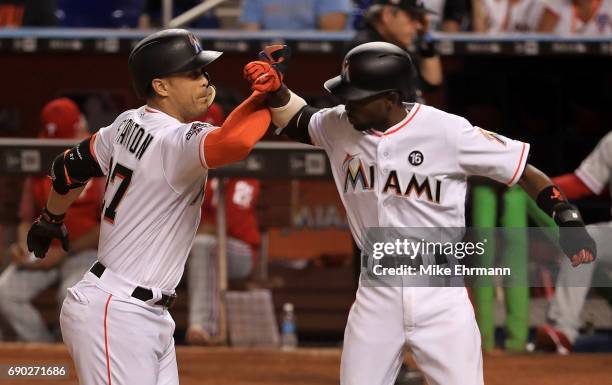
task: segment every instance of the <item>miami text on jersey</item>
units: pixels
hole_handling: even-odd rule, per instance
[[[396,170],[390,170],[387,175],[381,192],[387,194],[394,194],[408,198],[412,196],[419,197],[423,196],[429,201],[433,203],[440,203],[442,181],[425,176],[420,183],[415,173],[410,173],[407,185],[403,184]],[[349,189],[354,191],[360,187],[362,191],[373,190],[376,185],[375,177],[376,173],[376,165],[369,165],[367,174],[364,164],[361,159],[355,155],[347,155],[342,167],[344,174],[344,193],[348,193]]]

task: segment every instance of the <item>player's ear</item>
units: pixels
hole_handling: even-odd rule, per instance
[[[166,80],[165,79],[155,78],[154,80],[153,78],[151,85],[155,93],[159,95],[160,96],[168,96],[168,84]]]

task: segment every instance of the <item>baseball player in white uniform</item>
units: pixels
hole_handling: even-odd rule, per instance
[[[579,334],[579,330],[582,325],[580,316],[589,290],[592,282],[596,267],[607,266],[612,266],[612,221],[587,225],[587,230],[594,239],[600,251],[596,263],[583,266],[577,269],[572,269],[568,261],[563,260],[557,279],[554,296],[547,313],[548,323],[537,329],[536,337],[536,344],[541,348],[551,348],[564,355],[571,351]],[[573,174],[568,174],[553,178],[554,182],[563,189],[569,199],[577,199],[600,194],[607,188],[612,195],[612,132],[609,132],[583,161]]]
[[[539,31],[553,33],[563,35],[592,35],[609,36],[612,32],[612,0],[543,0],[545,4],[545,9],[539,24]]]
[[[59,238],[64,248],[68,248],[66,230],[62,222],[63,214],[83,188],[83,184],[91,177],[105,175],[107,180],[97,261],[80,282],[70,289],[61,311],[60,322],[64,340],[74,360],[80,383],[84,385],[179,384],[173,337],[175,325],[167,309],[172,304],[200,219],[200,211],[208,169],[243,159],[266,131],[270,121],[270,114],[263,104],[262,95],[255,93],[232,112],[220,128],[199,122],[187,123],[198,116],[202,116],[214,98],[214,88],[203,68],[220,56],[221,52],[203,51],[196,36],[185,30],[171,29],[152,34],[137,44],[130,54],[129,67],[137,94],[146,99],[146,105],[120,114],[113,123],[57,157],[52,166],[53,187],[42,215],[34,222],[28,234],[28,247],[39,258],[44,257],[52,238]]]
[[[482,175],[510,185],[518,183],[562,226],[578,226],[571,239],[560,243],[575,264],[592,262],[596,252],[593,241],[587,234],[577,209],[568,203],[545,175],[527,163],[529,145],[473,126],[465,119],[422,104],[414,103],[414,69],[409,54],[393,45],[381,42],[371,42],[353,48],[344,58],[342,74],[325,82],[325,89],[346,102],[333,108],[317,110],[279,83],[288,57],[283,46],[270,47],[260,55],[265,60],[248,63],[243,72],[255,90],[272,91],[269,101],[273,123],[292,139],[322,147],[329,156],[334,179],[348,215],[351,232],[358,246],[364,250],[368,229],[382,227],[464,227],[464,206],[468,175]],[[394,383],[406,348],[410,349],[430,385],[456,384],[469,385],[483,384],[482,359],[479,332],[466,289],[462,287],[413,287],[365,286],[362,280],[346,326],[339,382],[344,385],[384,385]]]

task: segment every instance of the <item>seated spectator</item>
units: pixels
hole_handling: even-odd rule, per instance
[[[443,76],[440,58],[436,51],[429,32],[429,16],[434,12],[423,6],[423,2],[416,0],[375,0],[366,12],[364,26],[347,45],[347,50],[364,43],[375,41],[384,41],[394,44],[403,49],[409,51],[412,57],[419,76],[417,80],[418,86],[416,91],[420,101],[422,101],[420,96],[421,90],[432,90],[443,83]]]
[[[572,34],[585,35],[608,35],[612,34],[612,0],[545,0],[545,6],[544,12],[539,22],[538,31],[545,33],[554,33],[562,35]]]
[[[34,26],[40,27],[45,26],[53,26],[57,24],[57,18],[55,14],[56,8],[56,0],[0,0],[0,28],[5,27],[11,27]]]
[[[18,228],[17,242],[10,247],[12,262],[0,275],[0,313],[15,332],[19,340],[30,342],[51,342],[55,339],[46,326],[41,316],[30,302],[41,292],[59,280],[60,284],[57,294],[57,300],[61,304],[69,288],[78,282],[95,261],[99,234],[100,209],[104,186],[104,178],[92,179],[66,214],[64,222],[70,234],[70,250],[66,253],[59,244],[52,244],[45,259],[37,259],[27,250],[26,236],[33,219],[38,216],[46,204],[46,200],[52,184],[50,177],[28,177],[24,184],[20,209],[21,222]],[[54,99],[43,108],[41,116],[43,124],[40,138],[73,139],[85,136],[85,131],[81,124],[81,114],[76,104],[68,98]]]
[[[189,257],[187,272],[189,300],[189,323],[186,339],[189,344],[200,345],[212,345],[224,342],[224,337],[219,335],[220,300],[218,288],[219,266],[216,222],[217,206],[219,200],[218,179],[214,177],[207,182],[204,201],[202,205],[202,219]],[[225,184],[225,199],[227,242],[226,254],[227,258],[227,274],[229,279],[243,279],[248,277],[251,273],[260,243],[260,236],[255,211],[259,195],[259,181],[251,179],[228,179]],[[216,125],[221,125],[223,119],[223,111],[214,102],[203,121]]]
[[[535,31],[537,29],[544,7],[542,0],[472,0],[473,6],[473,28],[475,32],[484,33],[506,33]]]
[[[422,0],[424,6],[435,12],[430,15],[430,26],[432,30],[440,31],[449,33],[463,31],[469,23],[469,7],[468,0]]]
[[[146,0],[138,22],[138,27],[142,29],[158,28],[162,27],[162,0]],[[187,25],[185,28],[215,29],[220,27],[219,20],[214,12],[214,9],[211,9]],[[173,3],[172,17],[178,16],[191,9],[203,2],[203,0],[174,0]]]
[[[469,7],[468,0],[421,0],[423,6],[432,11],[428,17],[431,30],[447,32],[448,33],[457,32],[465,28],[469,23]],[[375,3],[375,0],[355,0],[354,25],[355,29],[362,29],[365,21],[364,16],[368,8]]]
[[[338,31],[346,29],[352,9],[351,0],[243,0],[240,20],[245,30],[311,30]]]

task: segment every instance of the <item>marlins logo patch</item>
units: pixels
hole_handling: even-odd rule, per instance
[[[482,135],[486,138],[491,141],[495,141],[499,143],[504,146],[506,146],[506,141],[502,139],[503,137],[493,132],[483,129],[479,127],[476,127]]]

